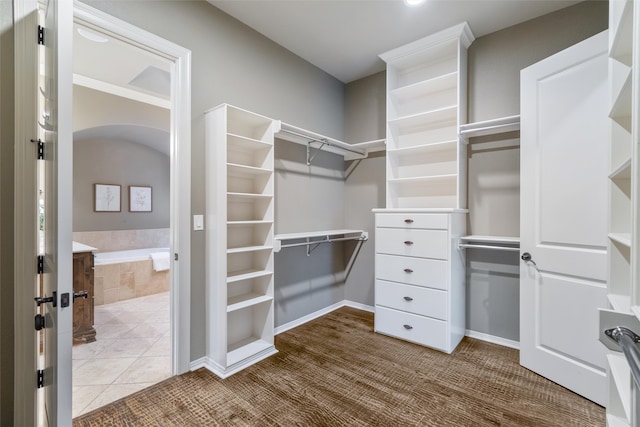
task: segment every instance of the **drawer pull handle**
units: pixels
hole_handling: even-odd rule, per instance
[[[404,271],[406,273],[413,273],[413,270],[409,268],[405,268]]]
[[[412,219],[405,219],[404,222],[408,224],[411,224],[415,221]]]
[[[413,245],[413,241],[406,240],[408,241],[404,241],[404,244],[408,246]]]
[[[410,325],[406,324],[404,325],[403,325],[406,330],[410,330],[414,328]]]
[[[413,301],[413,298],[408,296],[405,296],[404,299],[405,300],[411,302],[409,301]]]

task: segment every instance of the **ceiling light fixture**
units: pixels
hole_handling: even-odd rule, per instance
[[[105,43],[109,41],[109,38],[106,37],[102,35],[78,26],[77,31],[78,33],[85,38],[91,41],[101,43]]]
[[[405,5],[412,7],[418,6],[424,3],[427,0],[404,0]]]

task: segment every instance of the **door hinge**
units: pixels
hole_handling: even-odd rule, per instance
[[[39,160],[43,160],[44,158],[44,141],[38,138],[37,140],[31,139],[30,141],[33,143],[37,143],[37,159]]]
[[[43,255],[39,255],[38,257],[37,255],[37,274],[43,274],[44,272],[44,257]]]
[[[38,25],[38,31],[37,35],[38,37],[37,39],[38,45],[44,45],[45,30],[43,26]]]
[[[44,370],[37,370],[37,388],[43,388],[44,386]]]

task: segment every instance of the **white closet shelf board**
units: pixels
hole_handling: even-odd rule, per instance
[[[333,230],[313,231],[282,234],[278,234],[274,236],[274,251],[278,252],[283,248],[289,247],[311,245],[321,243],[325,243],[349,240],[356,240],[363,241],[368,239],[368,234],[365,230],[342,229]],[[283,245],[282,242],[289,240],[301,240],[306,238],[306,242],[300,243],[295,243],[288,245]],[[323,240],[316,240],[319,238],[323,238]]]
[[[631,247],[631,234],[629,233],[609,233],[608,237],[613,241],[614,241],[627,247]]]
[[[315,143],[314,148],[318,148],[320,144],[325,143],[322,149],[332,153],[342,155],[345,160],[352,160],[363,159],[367,157],[370,152],[385,151],[385,139],[376,140],[351,144],[288,124],[280,121],[280,129],[276,134],[277,138],[302,145],[307,146],[311,143]]]
[[[626,160],[610,173],[609,178],[612,180],[620,179],[620,180],[624,179],[627,180],[631,178],[631,171],[632,167],[631,162],[631,158],[629,158]]]
[[[227,304],[227,312],[231,312],[246,308],[265,302],[272,301],[274,297],[267,295],[255,293],[249,293],[229,298]]]
[[[619,16],[617,21],[612,29],[614,36],[610,41],[610,57],[620,61],[631,67],[633,44],[633,17],[632,10],[634,1],[630,0],[626,0],[623,6],[620,10]]]
[[[520,116],[517,115],[466,124],[460,125],[460,136],[466,140],[468,140],[468,138],[481,136],[492,135],[520,130]]]
[[[245,270],[233,272],[232,274],[227,277],[227,283],[231,283],[238,282],[250,279],[262,277],[272,275],[273,273],[272,271],[259,269],[253,270]]]
[[[624,408],[625,415],[629,420],[631,411],[630,404],[631,400],[630,396],[631,390],[631,374],[629,366],[626,362],[622,353],[618,354],[608,354],[607,358],[609,362],[612,378],[621,397],[621,401]]]
[[[450,73],[406,86],[391,90],[389,94],[398,102],[414,99],[448,89],[454,89],[457,87],[458,73],[456,71]]]

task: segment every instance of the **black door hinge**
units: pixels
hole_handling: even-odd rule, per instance
[[[30,141],[33,143],[37,143],[37,159],[39,160],[43,160],[44,158],[44,141],[38,138],[37,140],[31,139]]]
[[[37,370],[37,388],[43,388],[44,386],[44,370]]]
[[[37,274],[43,274],[44,272],[44,257],[43,255],[39,255],[38,257],[37,255]]]
[[[45,30],[43,26],[38,25],[38,34],[37,32],[38,37],[37,39],[38,45],[44,45]]]

